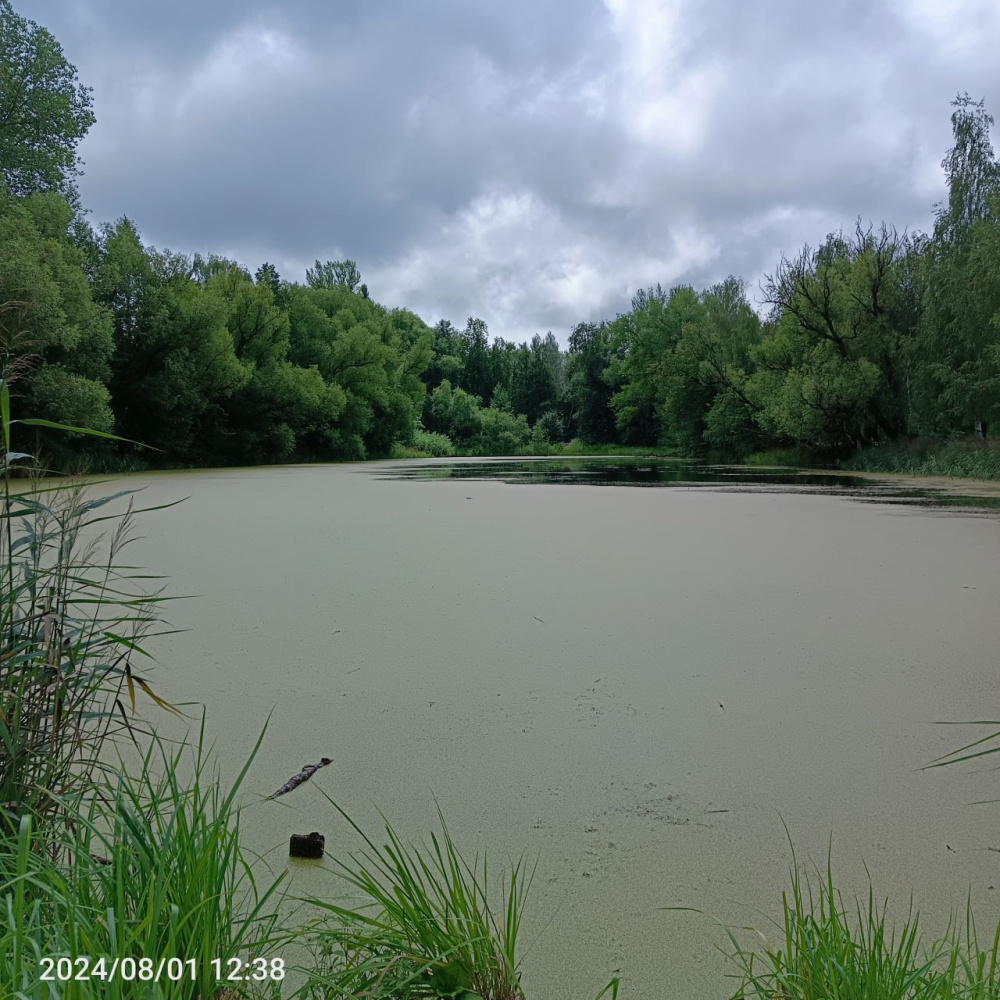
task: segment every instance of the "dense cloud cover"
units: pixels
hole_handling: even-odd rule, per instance
[[[93,92],[98,121],[83,144],[82,197],[97,221],[133,217],[146,240],[160,247],[231,255],[251,269],[270,259],[286,278],[301,281],[314,258],[354,257],[375,299],[413,309],[429,321],[482,316],[493,334],[519,340],[551,329],[563,343],[574,323],[614,316],[640,285],[690,282],[700,287],[736,272],[755,284],[780,256],[861,218],[929,230],[933,204],[946,194],[940,162],[950,142],[949,101],[963,90],[1000,113],[1000,68],[995,55],[1000,9],[995,0],[841,0],[820,6],[795,0],[529,0],[472,4],[459,0],[338,0],[179,0],[167,5],[121,0],[14,0],[17,11],[50,29]]]

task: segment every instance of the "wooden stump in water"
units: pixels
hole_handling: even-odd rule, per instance
[[[319,832],[312,832],[307,835],[293,834],[290,839],[289,850],[289,856],[295,858],[319,859],[323,857],[325,845],[325,839]]]

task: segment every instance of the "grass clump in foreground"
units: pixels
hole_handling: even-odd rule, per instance
[[[847,910],[835,885],[829,856],[825,874],[818,871],[815,883],[800,871],[793,852],[791,889],[782,893],[782,921],[778,926],[778,942],[772,946],[767,936],[751,928],[763,942],[763,950],[744,947],[732,929],[723,925],[734,950],[730,956],[740,968],[740,985],[731,1000],[998,1000],[1000,996],[1000,968],[997,961],[1000,942],[1000,926],[986,948],[980,944],[971,907],[967,904],[964,934],[952,922],[943,938],[925,944],[919,929],[919,917],[911,905],[901,928],[892,928],[887,922],[887,902],[879,907],[870,884],[866,905],[856,899],[852,911]]]
[[[284,873],[261,881],[241,845],[239,795],[264,734],[230,787],[223,790],[209,764],[203,723],[196,742],[171,751],[157,737],[136,768],[94,782],[87,797],[61,803],[63,815],[74,819],[41,840],[30,812],[21,816],[16,834],[0,836],[0,999],[29,1000],[229,1000],[260,995],[288,1000],[412,1000],[444,997],[487,1000],[525,1000],[520,981],[519,935],[532,872],[519,862],[503,877],[504,899],[499,911],[493,909],[487,863],[467,865],[444,824],[429,849],[407,847],[388,823],[386,845],[380,848],[334,803],[363,841],[366,850],[345,860],[331,858],[335,897],[352,896],[342,904],[317,896],[300,899],[318,918],[281,908]],[[317,959],[255,986],[225,982],[231,959],[272,961],[311,941]],[[86,955],[88,972],[120,968],[122,974],[42,981],[46,957],[64,962],[67,973]],[[175,958],[157,984],[150,981],[159,959]],[[617,997],[617,978],[598,995]]]
[[[319,998],[353,996],[397,998],[438,997],[481,998],[485,1000],[523,1000],[516,949],[525,899],[535,870],[527,872],[520,861],[509,871],[501,915],[495,915],[488,898],[489,873],[486,861],[467,864],[457,849],[441,816],[442,836],[432,835],[430,849],[407,847],[388,823],[385,828],[388,842],[380,848],[335,806],[363,839],[367,850],[344,861],[334,861],[339,877],[360,895],[360,902],[350,908],[313,897],[310,902],[333,919],[317,933],[322,962],[310,978],[310,995]]]
[[[356,895],[350,907],[314,897],[304,900],[328,916],[314,927],[318,958],[304,991],[310,1000],[338,1000],[342,997],[377,998],[381,1000],[417,1000],[421,998],[457,998],[461,1000],[523,1000],[518,944],[526,899],[536,870],[519,859],[501,879],[501,905],[497,911],[490,902],[490,877],[486,858],[468,863],[456,847],[440,809],[441,835],[432,834],[429,848],[406,846],[389,823],[385,825],[386,843],[379,847],[342,809],[326,797],[363,840],[364,851],[334,862],[336,875]],[[596,997],[616,998],[620,982],[616,976]]]

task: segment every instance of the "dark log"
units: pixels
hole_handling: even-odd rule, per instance
[[[312,832],[307,835],[301,835],[295,834],[291,835],[289,847],[289,856],[295,858],[301,858],[318,859],[324,857],[325,839],[319,832]]]

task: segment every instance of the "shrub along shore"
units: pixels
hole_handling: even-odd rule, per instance
[[[898,473],[915,476],[937,476],[967,478],[986,480],[1000,480],[1000,441],[971,438],[946,441],[931,439],[919,439],[893,442],[864,449],[840,465],[844,468],[861,471]]]

